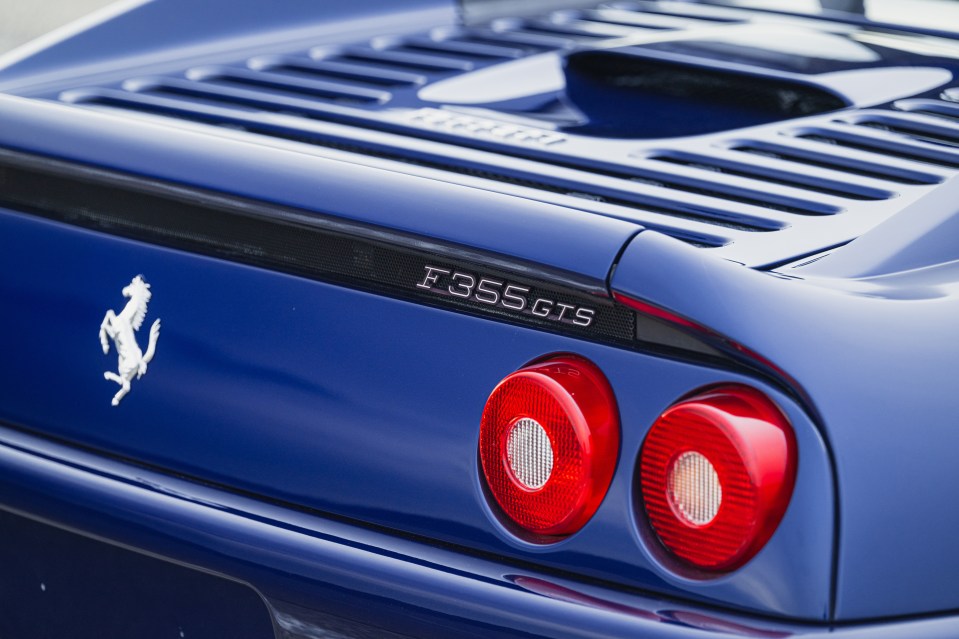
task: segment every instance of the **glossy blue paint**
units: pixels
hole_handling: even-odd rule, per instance
[[[723,258],[758,267],[780,264],[850,241],[927,193],[959,165],[959,156],[941,144],[897,144],[865,160],[858,146],[889,145],[873,126],[917,126],[909,117],[894,112],[906,98],[943,110],[938,94],[954,82],[959,49],[924,46],[921,36],[859,27],[839,33],[804,19],[712,7],[707,12],[669,7],[671,26],[623,32],[622,18],[589,11],[555,13],[553,35],[542,35],[542,19],[499,20],[491,29],[420,19],[364,33],[317,33],[312,42],[298,40],[279,45],[268,38],[212,57],[174,46],[164,64],[125,62],[122,69],[17,88],[18,92],[110,113],[102,128],[137,139],[135,155],[157,143],[144,130],[117,113],[220,124],[217,137],[252,141],[238,127],[254,133],[255,142],[480,188],[615,218],[711,247]],[[788,121],[764,124],[701,135],[679,128],[651,140],[587,136],[591,111],[569,106],[583,94],[563,76],[564,59],[590,53],[592,47],[755,78],[779,77],[834,93],[850,106],[816,115],[797,108]],[[612,103],[619,122],[663,120],[663,103],[649,98],[607,99],[594,96],[593,102]],[[499,43],[496,54],[467,54],[416,47],[447,47],[491,39]],[[468,99],[478,86],[511,87],[512,99]],[[69,154],[73,139],[44,134],[46,154]],[[349,64],[356,74],[357,56],[362,60],[359,77],[330,76],[329,65]],[[919,181],[884,178],[886,173],[923,168],[927,175]],[[436,86],[457,81],[455,100],[430,99]],[[581,21],[610,30],[606,37],[576,37]],[[755,148],[772,143],[786,146],[786,157],[770,158]],[[492,134],[500,121],[525,131],[522,135]],[[808,139],[851,137],[850,143],[809,145]],[[385,86],[368,75],[385,72],[402,80]],[[824,164],[807,155],[818,146],[832,158]],[[522,66],[539,59],[553,66],[553,72]],[[44,115],[72,122],[76,109]],[[188,165],[207,167],[217,159],[195,156]],[[642,25],[642,5],[623,11]],[[707,118],[693,113],[686,120],[716,119],[715,106]],[[330,151],[326,146],[353,148],[352,155]],[[920,167],[909,158],[930,159],[932,166]],[[523,75],[534,74],[538,81],[528,88]],[[543,75],[556,76],[546,88],[540,86]],[[953,135],[940,126],[933,135]],[[488,70],[497,76],[479,82]]]
[[[788,398],[768,388],[792,420],[801,449],[797,488],[779,534],[749,565],[733,574],[705,580],[679,577],[658,559],[655,540],[636,522],[634,468],[645,432],[668,405],[691,390],[718,382],[751,382],[741,374],[682,363],[172,251],[3,213],[0,222],[0,271],[26,270],[32,274],[30,285],[18,280],[0,283],[0,294],[20,310],[0,318],[0,345],[18,361],[20,373],[0,388],[0,420],[155,466],[277,500],[589,576],[676,594],[683,593],[760,612],[823,620],[828,614],[832,545],[832,488],[823,444],[809,422]],[[573,352],[593,360],[604,372],[617,395],[623,428],[620,461],[605,502],[587,526],[567,540],[544,546],[522,542],[500,525],[481,492],[476,450],[480,417],[488,395],[502,378],[534,359],[555,352]],[[116,367],[116,357],[101,354],[95,333],[107,308],[120,309],[118,272],[142,273],[153,289],[147,322],[160,317],[164,330],[147,374],[116,409],[109,402],[117,388],[101,374]],[[809,519],[822,523],[813,529],[799,524]]]
[[[959,249],[954,241],[959,234],[959,179],[953,177],[951,181],[904,210],[899,214],[839,250],[830,253],[802,268],[801,273],[827,278],[862,279],[882,281],[881,277],[927,268],[938,270],[944,265],[959,260]],[[916,283],[921,288],[924,277],[920,275]],[[933,276],[927,280],[930,285],[937,279]]]
[[[0,147],[360,224],[425,251],[442,242],[466,261],[476,254],[537,272],[602,298],[623,294],[688,320],[687,329],[741,363],[672,359],[129,241],[0,210],[0,508],[248,584],[263,597],[281,634],[298,638],[331,630],[347,637],[389,632],[415,636],[778,636],[955,636],[955,619],[830,627],[899,616],[941,613],[959,607],[959,556],[951,546],[959,514],[948,506],[956,480],[953,381],[959,272],[951,232],[956,226],[959,44],[865,25],[850,26],[695,3],[650,3],[502,19],[490,25],[458,25],[454,5],[437,0],[305,3],[286,0],[269,8],[163,0],[145,4],[5,69],[1,80],[0,115]],[[775,536],[751,562],[731,574],[696,579],[671,565],[639,514],[635,464],[644,435],[662,410],[694,389],[727,381],[756,385],[780,404],[796,429],[800,465],[794,497]],[[599,364],[616,392],[624,431],[614,480],[597,514],[579,533],[552,545],[530,544],[513,536],[486,502],[477,465],[476,440],[484,399],[500,379],[535,358],[573,352]],[[821,88],[842,101],[825,112],[774,122],[727,110],[728,119],[662,133],[663,102],[607,93],[572,67],[602,49],[603,65],[623,56]],[[121,307],[120,289],[140,272],[154,288],[149,317],[164,321],[156,357],[118,408],[109,405],[116,355],[102,356],[95,333],[105,311]],[[304,79],[302,68],[339,73],[361,59],[366,79]],[[697,120],[717,113],[709,102],[682,105]],[[802,619],[804,626],[759,618]]]
[[[187,50],[197,55],[216,57],[229,50],[249,46],[254,40],[260,47],[308,39],[315,44],[318,38],[389,28],[409,28],[417,24],[453,22],[457,14],[453,0],[405,0],[401,3],[389,0],[325,0],[322,5],[294,0],[278,0],[269,4],[205,0],[201,3],[184,0],[125,0],[103,10],[81,29],[67,31],[38,51],[31,46],[0,58],[0,91],[10,91],[23,84],[34,85],[38,82],[60,82],[78,74],[103,73],[127,65],[132,60],[149,65],[161,65],[170,60],[170,54],[180,55]]]
[[[567,638],[640,636],[661,639],[693,637],[789,637],[857,639],[911,636],[927,639],[952,636],[954,619],[905,622],[874,626],[834,628],[796,625],[695,608],[651,596],[617,590],[408,539],[275,506],[86,453],[0,427],[0,477],[7,488],[3,507],[23,510],[80,533],[164,557],[170,561],[248,583],[267,601],[281,635],[297,639],[332,631],[346,637],[385,636],[450,637],[536,637]],[[94,589],[72,589],[77,604],[103,605]],[[21,550],[27,557],[44,549],[28,546]]]
[[[954,262],[897,276],[847,280],[803,276],[802,268],[763,273],[717,262],[659,235],[643,233],[626,249],[612,282],[613,288],[695,320],[773,363],[799,392],[821,428],[834,456],[839,510],[836,616],[844,620],[951,608],[959,574],[959,558],[953,550],[952,530],[959,526],[959,513],[947,505],[959,471],[952,454],[956,433],[950,426],[959,406],[951,372],[959,355],[956,343],[949,338],[959,304]],[[657,275],[668,271],[669,279]]]
[[[260,639],[274,635],[273,619],[266,604],[255,590],[237,582],[194,570],[8,513],[0,508],[0,529],[3,533],[0,556],[4,568],[0,575],[0,596],[5,603],[0,616],[0,635],[7,637],[44,637],[67,636],[79,639],[101,639],[105,637],[231,637],[237,639]]]
[[[556,279],[573,278],[585,286],[604,289],[607,274],[623,244],[642,227],[637,224],[437,180],[439,172],[413,171],[419,175],[356,164],[353,154],[315,154],[301,145],[279,143],[278,148],[263,147],[256,139],[239,140],[214,134],[197,138],[195,130],[170,129],[156,124],[131,122],[131,128],[116,128],[114,118],[0,95],[4,123],[2,146],[201,188],[402,231],[427,240],[437,240],[528,261],[555,272]]]

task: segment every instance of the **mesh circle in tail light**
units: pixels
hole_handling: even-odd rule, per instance
[[[650,525],[669,552],[699,569],[718,572],[736,569],[753,557],[771,537],[784,513],[791,497],[796,471],[796,446],[792,428],[778,407],[762,393],[746,386],[731,385],[714,388],[673,405],[659,417],[647,435],[641,451],[639,472],[643,501]]]
[[[504,514],[523,530],[536,535],[567,536],[579,530],[595,512],[606,493],[615,467],[619,445],[619,425],[614,395],[605,377],[593,363],[575,356],[557,356],[524,368],[506,377],[493,391],[485,406],[480,428],[479,451],[483,472],[489,491]]]

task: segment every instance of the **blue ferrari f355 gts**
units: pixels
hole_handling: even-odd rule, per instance
[[[0,58],[0,635],[3,639],[740,638],[922,639],[959,637],[959,3],[946,0],[716,1],[288,0],[125,0]]]

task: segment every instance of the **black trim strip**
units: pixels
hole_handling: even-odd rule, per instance
[[[307,212],[230,197],[0,149],[0,204],[40,217],[114,235],[419,302],[600,341],[625,345],[631,343],[635,334],[634,313],[609,299],[600,284],[586,284],[539,267],[415,236]],[[478,281],[482,276],[526,289],[524,309],[518,311],[502,305],[484,303],[474,295],[459,297],[416,286],[423,281],[427,266],[468,274]],[[560,304],[596,310],[588,326],[576,325],[572,309],[565,318],[539,316],[531,311],[536,299],[548,300],[554,304],[540,304],[538,311]]]
[[[611,299],[603,285],[578,276],[452,244],[310,212],[238,198],[0,148],[0,205],[31,215],[100,232],[425,304],[612,345],[653,351],[667,356],[719,360],[719,352],[693,339],[668,324],[642,317]],[[495,295],[479,287],[482,278],[493,284]],[[456,295],[465,292],[471,277],[473,282],[470,295]],[[515,296],[518,292],[525,301],[521,305]]]

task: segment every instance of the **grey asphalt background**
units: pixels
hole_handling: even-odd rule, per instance
[[[4,53],[15,47],[111,3],[113,0],[0,0],[0,53]]]

